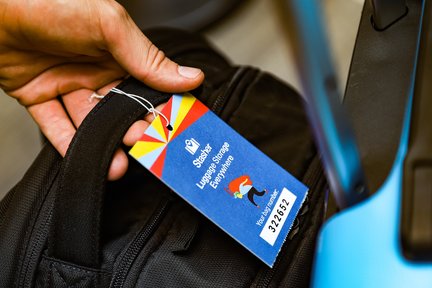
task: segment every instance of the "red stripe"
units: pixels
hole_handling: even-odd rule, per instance
[[[164,165],[165,160],[166,156],[167,147],[165,147],[162,152],[157,159],[150,169],[157,177],[161,178],[162,176]]]
[[[146,134],[143,134],[143,135],[139,141],[144,142],[144,141],[146,142],[150,142],[165,143],[165,142],[155,138]]]
[[[198,100],[196,100],[189,111],[177,130],[170,140],[171,141],[176,137],[179,135],[187,128],[195,122],[205,114],[209,109],[202,103]]]
[[[169,122],[171,122],[171,118],[172,104],[173,100],[172,102],[173,97],[171,97],[169,101],[164,107],[161,111],[168,119]],[[172,123],[165,123],[165,119],[163,117],[159,116],[162,123],[164,127],[165,137],[165,139],[168,139],[169,132],[167,128],[165,127],[169,124],[173,125]]]

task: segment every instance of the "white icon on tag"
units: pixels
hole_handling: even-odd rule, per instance
[[[200,144],[193,138],[185,140],[185,148],[190,154],[194,155],[200,146]]]

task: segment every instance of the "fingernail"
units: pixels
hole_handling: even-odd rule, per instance
[[[197,77],[201,72],[201,70],[196,68],[184,66],[179,66],[178,69],[179,74],[184,77],[186,78],[193,79]]]

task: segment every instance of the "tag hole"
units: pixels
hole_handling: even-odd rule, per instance
[[[170,131],[174,130],[173,129],[173,127],[169,124],[165,127]]]

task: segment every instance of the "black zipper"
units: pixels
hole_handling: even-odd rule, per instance
[[[170,205],[171,201],[165,198],[159,205],[158,207],[144,227],[141,229],[122,257],[117,267],[112,279],[110,287],[114,288],[118,288],[123,287],[130,269],[137,256],[141,252],[142,248],[147,242],[161,221],[164,217]]]
[[[297,225],[294,225],[289,233],[280,253],[274,264],[272,269],[268,268],[264,273],[264,274],[258,282],[257,287],[269,287],[270,284],[282,260],[282,259],[286,258],[285,255],[288,248],[289,242],[296,235],[291,235],[293,231],[297,228],[301,222],[300,217],[306,214],[310,209],[309,204],[310,195],[308,195],[304,203],[302,208],[299,212],[299,214],[296,218],[297,222]],[[316,193],[320,193],[320,191],[317,191],[317,186],[323,176],[323,172],[319,165],[314,165],[313,169],[308,176],[304,180],[304,184],[309,187],[310,187],[310,191],[314,191]],[[315,159],[310,162],[312,166],[316,160],[317,162],[319,157],[315,156]]]
[[[26,261],[23,265],[20,275],[17,280],[19,281],[17,287],[32,287],[33,283],[33,274],[31,269],[37,266],[37,263],[39,259],[39,255],[38,251],[42,251],[45,244],[46,238],[49,232],[49,224],[51,221],[53,213],[53,207],[52,202],[48,208],[47,207],[48,214],[44,217],[45,219],[41,225],[35,229],[36,234],[31,242],[31,246],[28,247],[29,255],[25,257]]]
[[[219,94],[213,102],[214,103],[210,103],[209,107],[215,114],[220,115],[221,112],[227,101],[237,87],[237,83],[244,77],[247,72],[248,71],[253,70],[252,68],[244,67],[239,67],[232,77],[231,81],[229,82],[227,86],[222,93]]]
[[[35,220],[32,225],[33,225],[32,230],[29,237],[26,241],[29,243],[26,249],[21,266],[17,274],[18,276],[15,282],[15,287],[33,287],[34,283],[35,270],[37,269],[41,251],[43,251],[50,229],[50,225],[54,209],[54,197],[52,197],[53,185],[55,185],[55,178],[57,177],[60,170],[60,165],[58,164],[52,168],[57,170],[51,177],[48,182],[52,185],[47,189],[43,195],[39,195],[43,198],[39,207],[35,207],[32,209],[39,209]]]

